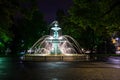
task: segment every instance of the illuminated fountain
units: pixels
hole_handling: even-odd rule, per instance
[[[57,21],[54,21],[51,25],[52,26],[51,28],[50,35],[46,35],[41,38],[29,49],[27,55],[26,53],[25,58],[26,56],[28,57],[35,56],[39,57],[38,56],[43,58],[44,57],[46,59],[46,57],[47,57],[50,56],[48,57],[53,56],[51,57],[56,56],[61,57],[62,55],[62,59],[63,61],[63,57],[66,56],[75,56],[73,57],[77,56],[77,57],[82,55],[83,52],[82,51],[78,43],[71,37],[67,35],[62,35],[61,28],[59,26]],[[45,57],[43,56],[47,56]],[[61,61],[61,58],[60,59]]]

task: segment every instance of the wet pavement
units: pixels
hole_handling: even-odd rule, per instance
[[[23,62],[19,60],[14,59],[5,57],[1,57],[0,60],[0,80],[120,80],[120,64],[116,64],[108,62]]]

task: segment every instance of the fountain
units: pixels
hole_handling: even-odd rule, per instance
[[[59,26],[57,21],[53,21],[51,25],[52,26],[51,28],[50,35],[46,35],[41,38],[29,49],[27,54],[24,55],[24,60],[30,60],[34,61],[35,60],[40,61],[44,61],[48,60],[46,61],[52,60],[54,61],[59,60],[66,61],[66,60],[68,61],[79,60],[82,55],[82,57],[86,57],[86,56],[83,52],[76,40],[71,37],[72,36],[66,35],[62,35],[61,28]]]

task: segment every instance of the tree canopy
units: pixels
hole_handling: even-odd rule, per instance
[[[46,32],[45,28],[47,28],[46,25],[45,21],[43,20],[43,16],[39,10],[38,7],[37,0],[0,0],[0,12],[1,10],[0,15],[0,51],[3,51],[4,48],[10,47],[13,53],[14,52],[19,52],[19,51],[28,49],[34,42],[35,41],[44,34],[46,34]]]
[[[102,45],[101,47],[105,47],[105,43],[106,44],[110,46],[111,44],[111,40],[110,42],[111,37],[114,32],[114,31],[118,31],[120,29],[119,25],[120,26],[119,22],[120,20],[120,14],[119,16],[120,10],[120,1],[118,0],[86,0],[73,0],[73,5],[69,10],[69,15],[66,17],[65,18],[63,14],[63,16],[62,21],[64,21],[63,25],[66,32],[67,32],[72,35],[72,37],[76,38],[78,42],[79,42],[81,46],[87,49],[89,49],[91,50],[95,48],[100,47],[100,45]]]

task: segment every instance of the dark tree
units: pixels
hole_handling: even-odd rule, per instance
[[[9,49],[10,41],[11,43],[13,36],[14,38],[14,35],[10,29],[13,23],[13,20],[14,16],[17,12],[19,6],[18,5],[18,1],[14,0],[0,0],[0,53],[3,53],[1,52],[5,53],[5,51],[8,47]]]
[[[12,51],[12,53],[20,52],[20,51],[28,49],[33,43],[43,35],[46,34],[46,30],[47,30],[46,24],[43,19],[43,15],[39,12],[37,4],[37,0],[0,0],[0,52],[6,53],[5,52],[5,50],[10,47]]]
[[[19,16],[16,16],[14,25],[12,28],[13,32],[15,35],[14,39],[12,43],[11,48],[13,52],[13,53],[17,53],[19,52],[28,50],[39,38],[47,33],[47,29],[48,29],[46,24],[44,20],[43,21],[43,16],[39,10],[37,6],[37,2],[36,4],[33,4],[37,1],[30,1],[26,2],[25,0],[24,5],[22,4],[24,3],[21,3],[21,7],[22,7],[19,13]]]
[[[119,31],[120,27],[119,29],[120,14],[119,16],[120,10],[120,1],[118,0],[111,0],[107,1],[101,0],[73,0],[74,4],[70,10],[69,11],[69,15],[64,14],[64,11],[62,10],[58,10],[57,15],[57,19],[59,20],[63,30],[63,33],[66,34],[70,35],[78,41],[83,48],[87,49],[93,51],[91,50],[97,49],[102,47],[103,53],[107,52],[105,50],[107,50],[108,54],[111,49],[110,47],[106,46],[107,48],[105,49],[105,45],[109,45],[109,46],[113,47],[112,43],[111,42],[111,38],[112,34],[116,31]],[[100,51],[99,49],[98,51]]]

